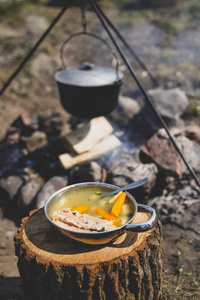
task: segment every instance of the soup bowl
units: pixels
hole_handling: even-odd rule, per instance
[[[69,194],[73,192],[77,192],[80,190],[87,188],[103,188],[110,192],[118,188],[118,187],[110,184],[97,182],[84,182],[67,186],[55,192],[47,201],[44,208],[45,215],[54,228],[64,235],[76,241],[81,242],[86,244],[101,245],[106,244],[113,241],[121,235],[126,232],[130,232],[135,233],[144,232],[149,230],[155,226],[157,222],[157,216],[155,210],[149,206],[137,204],[136,200],[130,193],[126,192],[129,204],[131,205],[132,215],[128,221],[123,225],[118,227],[111,230],[95,232],[94,231],[88,232],[82,232],[66,229],[54,223],[52,219],[52,211],[55,206],[65,197]],[[138,212],[149,213],[150,217],[148,221],[141,223],[136,224],[132,224],[132,222]]]

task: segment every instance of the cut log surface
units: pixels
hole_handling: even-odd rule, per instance
[[[106,245],[97,246],[82,244],[74,241],[62,235],[54,229],[45,216],[43,208],[32,212],[29,217],[23,219],[22,224],[14,238],[16,254],[18,257],[18,266],[22,282],[22,287],[24,295],[24,299],[35,300],[64,300],[72,299],[77,300],[92,299],[96,300],[101,299],[141,299],[161,299],[162,273],[162,263],[161,259],[162,241],[162,227],[160,222],[152,229],[147,232],[141,233],[125,233],[115,241]],[[139,223],[147,220],[148,216],[143,213],[137,213],[133,223]]]
[[[113,132],[113,128],[112,126],[107,119],[103,116],[95,118],[92,119],[81,128],[79,128],[73,131],[69,134],[63,137],[63,142],[67,149],[71,150],[77,154],[80,154],[86,152],[90,150],[100,141],[111,134]]]

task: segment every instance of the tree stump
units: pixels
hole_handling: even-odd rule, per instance
[[[143,233],[125,233],[114,242],[101,246],[86,245],[71,240],[57,232],[46,218],[43,208],[31,212],[29,217],[24,218],[20,227],[14,238],[16,255],[18,258],[18,267],[21,278],[23,291],[25,300],[65,300],[72,299],[77,300],[92,299],[96,300],[103,299],[132,299],[148,300],[157,299],[161,299],[162,273],[162,263],[161,259],[162,243],[162,227],[160,222],[152,229]],[[145,222],[148,218],[146,213],[137,213],[133,223]]]

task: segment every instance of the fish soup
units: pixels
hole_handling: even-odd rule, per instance
[[[110,188],[98,186],[100,187],[86,187],[67,193],[59,200],[53,206],[50,212],[50,218],[59,226],[76,231],[84,230],[85,232],[96,231],[103,231],[112,230],[122,226],[129,222],[135,212],[135,207],[132,202],[128,195],[124,193],[119,193],[102,199],[98,199],[102,196],[110,192]],[[113,214],[114,205],[117,206],[117,211],[119,207],[117,201],[119,201],[120,194],[123,195],[124,199],[120,209],[116,215]],[[65,220],[61,219],[64,217],[59,214],[61,212],[66,215]],[[98,225],[91,225],[95,223]],[[110,224],[106,223],[110,221]],[[113,219],[111,216],[113,215]],[[73,227],[75,224],[75,228]],[[65,224],[61,223],[64,222]]]

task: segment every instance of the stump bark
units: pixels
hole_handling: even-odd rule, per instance
[[[16,255],[18,256],[18,267],[21,277],[24,299],[33,300],[72,300],[108,299],[115,300],[115,299],[148,300],[161,299],[162,275],[162,263],[161,259],[162,243],[162,227],[160,222],[152,229],[144,233],[125,233],[114,242],[102,246],[84,245],[71,240],[63,236],[54,229],[46,218],[43,209],[30,212],[30,216],[23,219],[21,226],[14,238]],[[143,213],[137,213],[133,223],[143,222],[147,220],[148,216]]]

